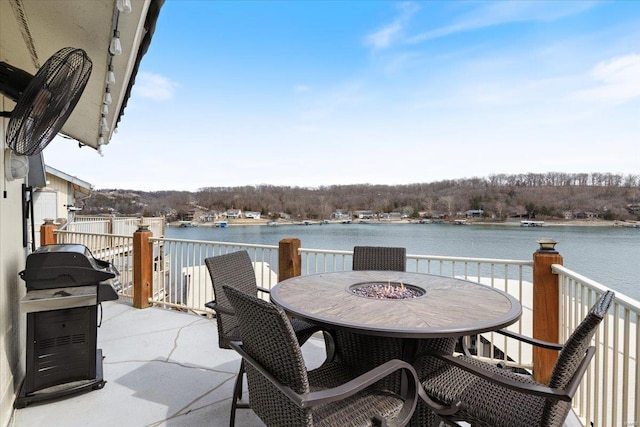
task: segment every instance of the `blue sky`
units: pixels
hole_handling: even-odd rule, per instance
[[[403,184],[526,172],[602,172],[640,174],[640,1],[501,1],[497,2],[453,1],[388,2],[384,1],[202,1],[168,0],[162,8],[152,45],[144,60],[117,133],[99,156],[94,150],[57,138],[44,151],[45,163],[102,188],[197,191],[201,187],[267,184],[312,187],[341,184]]]

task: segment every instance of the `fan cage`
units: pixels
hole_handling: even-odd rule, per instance
[[[60,50],[50,57],[33,78],[18,101],[10,117],[10,121],[7,130],[7,145],[19,154],[30,156],[40,153],[51,141],[55,137],[69,117],[77,104],[86,86],[92,70],[92,62],[82,49],[68,47]]]

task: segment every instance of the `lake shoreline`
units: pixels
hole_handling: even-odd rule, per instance
[[[454,221],[434,222],[422,223],[418,220],[357,220],[346,223],[342,220],[329,220],[324,224],[369,224],[374,225],[378,224],[393,225],[463,225],[467,226],[472,225],[489,225],[494,226],[521,227],[521,219],[502,221],[494,221],[470,218],[465,219],[463,223],[457,223]],[[640,228],[640,221],[616,221],[585,219],[587,220],[540,220],[544,223],[533,228],[556,227],[562,227],[566,226],[579,227],[619,227]],[[310,226],[323,224],[319,221],[310,221],[304,222],[300,221],[282,220],[275,221],[268,219],[233,219],[231,220],[226,220],[226,226],[232,227],[239,226],[275,226],[298,225]],[[220,227],[219,222],[191,222],[189,227]],[[178,221],[166,224],[171,227],[185,227],[185,222]]]

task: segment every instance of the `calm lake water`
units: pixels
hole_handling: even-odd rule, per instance
[[[640,229],[609,227],[581,227],[561,226],[527,227],[492,225],[459,226],[444,224],[372,224],[281,225],[276,227],[258,226],[232,226],[224,228],[197,227],[187,228],[166,227],[166,236],[170,238],[273,245],[277,245],[281,239],[294,237],[301,239],[302,247],[311,249],[352,250],[355,245],[389,246],[404,246],[409,254],[454,256],[530,260],[538,247],[536,240],[542,238],[552,238],[559,242],[555,247],[563,257],[565,267],[640,301]]]

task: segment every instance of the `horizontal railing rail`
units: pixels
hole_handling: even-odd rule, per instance
[[[586,426],[637,426],[640,419],[640,380],[640,345],[640,331],[638,327],[640,319],[640,303],[616,291],[616,297],[613,304],[594,338],[593,344],[597,350],[573,401],[574,410]],[[599,283],[574,272],[561,265],[553,264],[552,271],[559,275],[560,291],[560,342],[564,342],[585,316],[590,308],[601,295],[609,289]]]
[[[154,236],[164,236],[165,224],[165,217],[115,217],[93,216],[80,216],[76,215],[73,220],[66,225],[65,229],[69,231],[85,232],[105,234],[132,235],[138,228],[141,223],[147,225]]]

